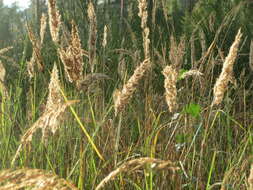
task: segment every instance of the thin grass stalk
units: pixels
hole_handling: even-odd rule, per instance
[[[75,118],[81,129],[84,133],[91,145],[97,154],[100,159],[104,161],[104,159],[102,155],[99,151],[95,144],[90,136],[88,132],[82,123],[80,119],[75,111],[71,105],[70,104],[70,109]],[[62,90],[61,89],[62,97],[63,95],[65,101],[67,102],[69,101]]]
[[[119,117],[119,119],[116,133],[115,148],[115,152],[114,165],[116,166],[118,162],[117,163],[118,158],[118,154],[120,141],[121,132],[122,122],[122,113],[120,113],[118,117]]]

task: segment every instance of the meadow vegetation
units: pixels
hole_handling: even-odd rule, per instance
[[[81,4],[71,4],[71,9],[64,10],[63,0],[48,0],[46,12],[41,12],[40,19],[35,22],[25,20],[26,38],[21,46],[7,47],[0,49],[0,85],[1,89],[0,118],[0,190],[18,189],[119,189],[149,190],[214,189],[226,190],[233,189],[246,189],[253,190],[253,139],[252,135],[253,119],[253,2],[246,0],[228,0],[224,1],[198,0],[193,7],[183,7],[176,1],[153,1],[143,0],[129,1],[121,7],[120,15],[114,15],[109,4],[99,5],[92,1]],[[24,53],[18,57],[15,53],[21,48]],[[78,12],[78,7],[83,8],[84,12]],[[125,5],[128,9],[127,13],[123,12]]]

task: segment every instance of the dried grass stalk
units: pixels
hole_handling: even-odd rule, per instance
[[[31,169],[25,168],[27,169],[8,170],[4,170],[0,172],[0,190],[19,190],[23,189],[38,190],[79,190],[72,183],[49,172],[44,170],[36,169]]]
[[[94,71],[94,67],[96,63],[96,52],[97,34],[97,20],[95,10],[93,5],[91,1],[88,5],[88,16],[90,25],[89,28],[89,62],[91,69],[92,74]]]
[[[2,62],[0,60],[0,87],[2,94],[4,97],[8,97],[8,91],[5,85],[5,79],[6,71],[4,66]]]
[[[41,17],[41,18],[40,22],[41,20],[40,28],[40,43],[43,44],[46,31],[47,23],[47,18],[46,14],[43,13]]]
[[[180,42],[178,45],[174,37],[172,36],[171,35],[170,43],[170,47],[169,58],[171,62],[174,66],[174,67],[178,72],[179,70],[180,69],[182,64],[183,64],[183,60],[185,52],[185,41],[183,37],[182,39],[181,37]]]
[[[233,78],[233,66],[235,62],[237,56],[239,44],[242,36],[241,30],[240,28],[235,38],[235,40],[230,48],[230,50],[228,56],[227,56],[223,65],[222,71],[220,75],[215,84],[214,89],[214,99],[212,104],[215,105],[217,105],[221,103],[224,96],[225,91],[227,90],[229,81]]]
[[[20,144],[12,161],[13,165],[18,156],[23,146],[24,146],[32,141],[33,134],[40,128],[42,131],[42,142],[47,143],[47,140],[49,136],[49,133],[55,133],[59,127],[59,125],[60,121],[64,119],[63,114],[66,108],[70,105],[74,103],[76,103],[76,101],[70,101],[66,103],[65,104],[60,91],[60,83],[58,77],[58,70],[56,64],[55,64],[53,69],[52,71],[51,78],[49,86],[49,92],[45,110],[41,117],[33,124],[31,128],[28,129],[22,137],[21,140],[21,144]]]
[[[177,90],[176,86],[178,74],[177,70],[171,65],[170,66],[166,66],[164,70],[163,69],[163,74],[165,77],[164,86],[165,90],[165,94],[166,102],[169,108],[169,111],[172,112],[176,111],[177,107],[178,109],[177,98]]]
[[[56,0],[48,0],[48,5],[49,21],[50,31],[52,39],[54,42],[54,43],[58,44],[59,40],[59,35],[61,24],[61,16],[56,5]]]
[[[251,164],[250,174],[248,178],[249,190],[253,190],[253,164]]]
[[[65,51],[63,48],[58,49],[58,52],[62,61],[64,65],[64,69],[68,80],[70,82],[76,82],[82,79],[83,67],[83,50],[82,50],[80,38],[78,33],[78,29],[76,25],[73,20],[72,24],[71,39],[71,40],[69,45]]]
[[[77,86],[78,89],[84,91],[82,92],[87,92],[90,86],[94,83],[100,80],[110,79],[107,75],[100,73],[93,73],[86,75],[83,80],[78,81]]]
[[[253,39],[251,39],[250,48],[249,61],[249,65],[252,71],[253,71]]]
[[[148,12],[147,11],[147,1],[145,0],[138,0],[138,3],[139,11],[138,15],[141,19],[141,26],[143,33],[142,31],[143,40],[143,44],[145,59],[148,59],[150,56],[150,42],[149,35],[150,31],[147,25]]]
[[[39,71],[43,71],[44,69],[43,61],[41,53],[42,45],[40,40],[36,37],[31,28],[29,25],[27,25],[28,35],[31,42],[32,43],[33,51],[32,57],[30,61],[28,62],[27,67],[30,78],[33,78],[34,76],[34,74],[35,70],[34,68],[36,65]]]
[[[130,78],[128,82],[124,85],[122,91],[117,93],[114,100],[115,115],[117,115],[119,112],[123,111],[124,107],[127,105],[133,94],[135,92],[140,81],[143,77],[146,71],[151,67],[150,60],[151,59],[147,59],[143,62],[142,62],[140,66],[135,69],[134,73]]]
[[[106,25],[104,27],[103,40],[102,44],[103,48],[105,48],[107,44],[107,39],[108,29]]]
[[[111,180],[115,179],[116,176],[121,173],[126,172],[132,172],[139,169],[139,168],[143,167],[148,164],[150,164],[152,169],[159,169],[157,170],[168,169],[174,172],[180,169],[179,168],[175,166],[176,165],[172,162],[168,160],[169,161],[166,161],[158,159],[146,157],[144,157],[142,158],[134,159],[126,162],[124,163],[118,168],[113,171],[105,178],[104,178],[96,188],[95,190],[98,190],[102,188]]]

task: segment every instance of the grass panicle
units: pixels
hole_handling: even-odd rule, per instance
[[[134,73],[123,87],[122,91],[118,91],[114,92],[116,93],[114,97],[114,103],[115,115],[116,115],[122,111],[123,111],[124,107],[128,104],[130,100],[137,88],[146,71],[150,69],[151,65],[150,66],[150,61],[151,60],[147,59],[146,60],[142,62],[140,66],[135,69]]]
[[[233,68],[237,55],[239,46],[242,36],[241,29],[239,29],[234,41],[231,47],[230,48],[229,53],[227,56],[223,65],[222,71],[214,86],[213,91],[214,97],[212,105],[219,105],[222,101],[225,93],[228,87],[229,80],[230,81],[233,77]]]
[[[176,86],[178,75],[178,73],[176,69],[171,65],[170,66],[166,66],[162,72],[165,78],[164,84],[165,92],[165,96],[166,102],[169,108],[170,113],[171,112],[175,112],[176,111],[178,107],[177,100],[177,90]]]
[[[67,77],[67,80],[72,83],[73,82],[80,82],[78,81],[82,80],[83,74],[83,50],[82,50],[80,38],[78,33],[78,29],[73,20],[72,23],[72,28],[71,35],[71,39],[68,46],[65,51],[62,47],[58,49],[58,52],[60,56],[62,63],[63,61],[65,73]]]
[[[37,169],[33,169],[25,168],[26,169],[6,170],[0,171],[0,189],[3,190],[19,190],[23,189],[40,190],[44,189],[45,190],[79,190],[72,183],[49,172],[44,170]]]
[[[91,1],[88,5],[88,10],[89,26],[89,39],[88,43],[89,51],[89,62],[91,69],[92,74],[94,72],[94,68],[96,63],[96,54],[97,36],[97,20],[95,11],[94,6],[92,2]]]
[[[49,21],[50,31],[53,42],[57,44],[59,43],[59,36],[61,25],[61,16],[56,4],[56,0],[48,0],[48,7]]]
[[[43,13],[40,20],[40,43],[43,44],[45,36],[47,25],[47,17],[45,13]]]
[[[121,173],[126,172],[132,172],[137,170],[143,167],[148,164],[150,165],[152,169],[160,170],[167,169],[172,170],[170,171],[174,172],[180,169],[172,162],[170,160],[166,161],[158,159],[146,157],[141,157],[143,158],[139,158],[131,160],[130,160],[124,163],[119,167],[111,172],[108,176],[103,179],[96,188],[95,190],[99,190],[103,188],[108,182],[115,179],[115,177]]]

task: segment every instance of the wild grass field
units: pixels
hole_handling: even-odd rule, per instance
[[[72,17],[58,8],[57,0],[48,0],[48,9],[42,14],[39,27],[26,21],[26,29],[30,47],[30,58],[16,63],[12,58],[12,47],[7,47],[0,50],[0,78],[1,82],[0,123],[0,190],[43,189],[78,189],[95,190],[106,189],[129,190],[185,190],[201,189],[239,190],[246,189],[253,190],[253,139],[252,135],[253,119],[253,5],[252,1],[207,1],[199,0],[190,11],[169,12],[170,7],[165,6],[165,0],[157,1],[139,0],[133,3],[133,9],[121,23],[120,34],[115,33],[115,26],[109,22],[101,28],[98,12],[94,2],[90,1],[87,7],[88,22],[82,23],[87,29],[85,35],[81,27],[82,20],[66,19]]]

